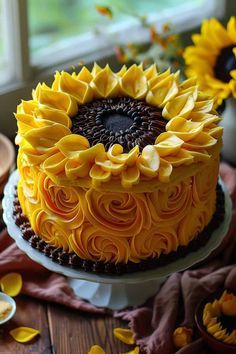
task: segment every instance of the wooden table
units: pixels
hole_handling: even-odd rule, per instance
[[[16,299],[17,303],[17,311],[14,319],[4,326],[0,327],[0,354],[87,354],[92,345],[99,344],[105,350],[106,354],[115,354],[127,352],[133,348],[124,344],[115,338],[112,333],[114,328],[119,327],[127,327],[126,324],[109,316],[102,316],[85,314],[75,310],[71,310],[63,306],[43,302],[27,297],[20,296]],[[25,326],[34,328],[40,330],[41,335],[32,342],[28,344],[20,344],[14,341],[9,334],[10,330],[19,326]]]

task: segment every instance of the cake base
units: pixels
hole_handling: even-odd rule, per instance
[[[98,274],[76,269],[54,262],[36,249],[32,248],[29,242],[23,239],[21,230],[15,223],[13,216],[13,204],[16,185],[19,177],[16,170],[11,176],[5,189],[3,203],[4,212],[3,215],[9,234],[16,242],[17,246],[32,259],[46,268],[52,271],[63,275],[69,278],[69,282],[76,295],[90,302],[95,305],[109,308],[115,310],[122,309],[131,306],[137,306],[142,304],[151,296],[156,294],[162,282],[172,273],[182,271],[202,261],[206,258],[222,243],[229,228],[232,214],[232,203],[228,193],[225,189],[223,184],[221,183],[224,195],[224,201],[225,216],[223,221],[211,235],[204,247],[192,252],[181,258],[166,265],[162,265],[155,269],[120,275],[108,274]]]

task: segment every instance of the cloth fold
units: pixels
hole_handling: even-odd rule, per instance
[[[187,270],[181,273],[174,273],[168,278],[156,295],[139,308],[115,312],[105,309],[97,308],[75,296],[69,286],[65,277],[51,272],[29,259],[24,253],[20,251],[5,230],[0,234],[0,276],[12,271],[21,272],[24,283],[22,293],[35,298],[62,304],[69,307],[83,311],[98,314],[112,314],[116,317],[128,322],[129,327],[133,330],[136,342],[140,347],[142,351],[148,354],[171,354],[175,352],[172,337],[174,329],[179,326],[186,326],[193,329],[194,341],[175,353],[180,354],[196,354],[208,352],[202,339],[198,337],[194,322],[194,314],[196,306],[202,298],[215,291],[223,286],[236,292],[236,240],[235,236],[236,222],[236,170],[225,164],[221,164],[220,171],[221,176],[229,191],[233,201],[233,216],[228,234],[219,249],[205,262],[192,269]]]

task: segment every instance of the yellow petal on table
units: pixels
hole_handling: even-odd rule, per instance
[[[135,343],[133,335],[133,332],[129,329],[119,328],[115,328],[113,331],[114,336],[121,341],[127,344],[132,345]]]
[[[89,354],[105,354],[104,350],[99,346],[97,345],[93,345],[90,349],[88,353]]]
[[[37,330],[32,328],[26,327],[19,327],[10,331],[10,335],[14,338],[15,341],[22,343],[26,343],[30,341],[37,336],[40,332]]]
[[[2,291],[8,295],[13,297],[18,295],[20,292],[22,288],[22,278],[21,274],[17,273],[10,273],[8,274],[7,274],[1,278],[0,283]]]
[[[126,353],[123,354],[139,354],[140,352],[140,350],[138,346],[136,347],[132,350]]]

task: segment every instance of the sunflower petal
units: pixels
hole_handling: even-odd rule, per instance
[[[22,288],[23,283],[21,274],[17,273],[9,273],[1,278],[0,283],[2,291],[8,295],[13,297],[17,296],[20,292]]]
[[[104,350],[99,346],[97,345],[93,345],[90,349],[88,353],[89,354],[105,354]]]
[[[38,335],[39,335],[40,332],[37,330],[32,328],[26,327],[19,327],[10,331],[10,335],[14,338],[15,341],[22,343],[26,343],[30,341]]]
[[[135,343],[133,335],[133,332],[129,329],[119,328],[115,328],[113,331],[114,336],[121,341],[127,344],[132,345]]]

